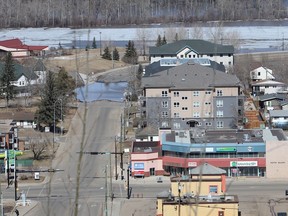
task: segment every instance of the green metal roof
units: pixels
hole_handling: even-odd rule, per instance
[[[22,65],[15,63],[14,62],[14,67],[15,71],[14,76],[15,80],[12,81],[17,81],[23,74],[27,79],[34,80],[38,78],[38,77],[32,70],[26,67],[23,67]],[[1,62],[0,63],[0,75],[1,77],[4,69],[5,63]]]
[[[208,41],[200,40],[180,40],[173,43],[166,44],[159,47],[149,47],[149,54],[152,55],[165,55],[163,54],[169,55],[173,55],[177,54],[185,48],[187,47],[194,51],[195,53],[202,54],[233,54],[234,52],[234,47],[231,45],[224,45],[212,43]]]

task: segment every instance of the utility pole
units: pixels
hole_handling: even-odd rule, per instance
[[[111,164],[112,160],[112,156],[113,155],[109,154],[109,159],[110,173],[110,194],[111,202],[113,200],[113,196],[112,185],[112,168]]]
[[[115,180],[119,179],[118,178],[117,167],[117,144],[116,146],[117,142],[116,135],[115,137],[115,144],[114,142],[115,151],[116,155],[115,153]]]
[[[105,216],[108,216],[108,203],[107,205],[108,201],[108,195],[107,191],[108,187],[107,182],[107,164],[105,167]]]
[[[130,199],[130,190],[129,177],[129,168],[127,168],[127,199]]]

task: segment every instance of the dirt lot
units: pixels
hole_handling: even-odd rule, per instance
[[[126,66],[126,63],[119,61],[115,61],[102,59],[100,55],[100,49],[89,49],[88,51],[84,50],[74,49],[76,50],[71,50],[67,50],[65,51],[67,55],[56,57],[50,57],[44,60],[44,64],[52,71],[58,71],[60,67],[64,67],[68,72],[73,72],[77,71],[80,73],[87,74],[92,72],[97,73],[109,70],[115,68],[120,68]],[[125,52],[125,48],[117,48],[121,59]],[[102,53],[103,55],[103,50]]]

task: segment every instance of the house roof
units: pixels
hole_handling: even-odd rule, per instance
[[[214,166],[207,163],[205,163],[201,164],[202,165],[195,167],[197,168],[192,169],[190,174],[195,175],[215,175],[226,174],[226,171],[220,168]]]
[[[22,41],[17,38],[13,39],[7,40],[1,41],[0,42],[0,46],[2,46],[8,48],[20,49],[32,51],[38,51],[45,50],[49,47],[47,46],[36,46],[23,44]]]
[[[30,69],[26,67],[23,67],[22,65],[15,63],[14,64],[14,70],[15,68],[14,77],[15,79],[12,81],[16,81],[23,75],[27,78],[31,80],[34,80],[38,78],[38,76]],[[0,63],[0,76],[2,75],[5,65],[5,63],[1,62]]]
[[[228,74],[222,72],[208,67],[202,66],[193,62],[188,62],[183,64],[155,74],[148,77],[142,77],[142,87],[147,88],[159,88],[163,87],[173,89],[175,90],[180,89],[212,89],[217,86],[226,87],[231,87],[240,86],[240,82],[236,75]]]
[[[258,81],[252,82],[251,85],[254,86],[276,86],[274,85],[279,86],[283,86],[287,85],[285,83],[273,80],[260,80]]]
[[[234,53],[234,47],[231,45],[225,45],[215,44],[208,41],[207,41],[195,39],[191,40],[180,40],[173,43],[166,44],[159,47],[149,47],[149,54],[152,55],[160,55],[164,54],[169,55],[174,55],[178,53],[186,47],[190,48],[190,49],[199,54],[214,54],[218,53],[225,54],[230,54]]]
[[[288,110],[271,110],[269,111],[270,117],[288,117]]]
[[[142,128],[136,131],[136,133],[135,137],[138,138],[146,138],[150,135],[154,136],[158,136],[158,128],[155,128],[151,126],[146,126],[148,127]]]
[[[42,60],[40,59],[38,59],[34,57],[27,57],[29,58],[25,58],[18,61],[22,64],[20,65],[22,65],[28,68],[30,68],[34,71],[46,71],[46,68]]]
[[[271,94],[266,94],[259,96],[259,101],[267,101],[276,99],[283,100],[286,98],[286,94],[280,94],[275,93]]]
[[[164,70],[167,70],[173,67],[178,66],[184,63],[191,61],[198,64],[202,65],[203,63],[205,60],[209,62],[209,65],[203,65],[204,66],[210,67],[217,70],[224,72],[226,71],[225,66],[217,63],[217,62],[209,60],[210,59],[202,59],[198,58],[200,59],[179,59],[182,60],[186,60],[184,61],[179,61],[181,62],[177,65],[174,65],[176,64],[170,66],[166,65],[164,66],[162,65],[162,61],[167,60],[167,59],[162,59],[162,60],[155,62],[154,62],[150,64],[145,67],[145,75],[143,76],[149,76],[153,74],[157,73]],[[173,59],[174,61],[177,61],[177,59]],[[172,59],[168,59],[169,60],[173,60]]]
[[[0,112],[0,120],[4,120],[8,119],[16,121],[33,121],[35,117],[35,114],[31,112],[27,112],[21,111],[23,112]]]

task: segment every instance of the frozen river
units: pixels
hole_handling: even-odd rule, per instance
[[[101,35],[102,43],[112,42],[119,45],[125,45],[128,40],[143,40],[144,35],[147,42],[156,40],[158,34],[163,35],[168,32],[173,28],[176,31],[187,31],[187,39],[191,35],[194,30],[194,27],[178,27],[176,23],[172,26],[156,25],[150,25],[146,27],[140,26],[142,27],[104,28],[78,29],[64,28],[32,28],[10,29],[0,29],[0,40],[3,40],[15,38],[19,38],[27,44],[30,45],[47,45],[50,47],[58,47],[59,43],[65,46],[72,46],[72,41],[92,41],[94,36],[98,43]],[[230,24],[226,24],[226,26],[221,30],[225,32],[230,32],[237,31],[241,41],[241,46],[242,52],[248,51],[247,52],[271,50],[282,50],[283,44],[284,44],[286,50],[286,39],[288,42],[288,30],[287,21],[281,22],[266,22],[265,25],[257,22],[252,24],[242,22]],[[206,23],[206,26],[201,27],[204,39],[209,40],[209,33],[212,27],[208,27]],[[150,43],[153,45],[154,41]]]

